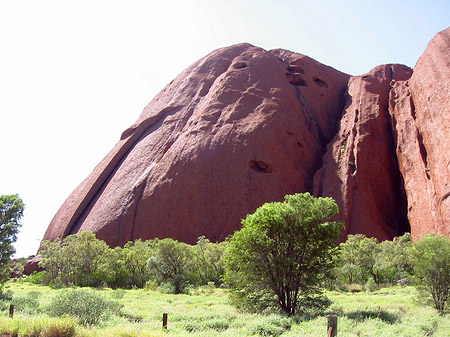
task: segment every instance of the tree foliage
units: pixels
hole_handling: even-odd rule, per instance
[[[148,267],[151,272],[159,282],[167,282],[173,287],[173,291],[175,294],[182,293],[185,291],[186,286],[189,282],[191,267],[190,263],[191,259],[191,251],[188,245],[169,238],[157,241],[154,253],[148,261]]]
[[[266,309],[276,307],[288,314],[295,314],[302,310],[301,302],[314,296],[321,294],[321,285],[326,273],[332,268],[332,258],[335,252],[336,240],[343,225],[339,222],[327,222],[326,220],[338,213],[338,207],[332,198],[314,198],[308,193],[287,195],[284,202],[274,202],[264,204],[242,221],[243,227],[232,236],[226,252],[225,266],[226,266],[225,278],[232,288],[231,300],[239,307],[254,311],[262,311]]]
[[[42,260],[40,264],[46,270],[32,277],[36,282],[50,285],[56,287],[81,286],[108,286],[112,288],[144,288],[149,280],[156,285],[169,286],[173,292],[185,292],[187,285],[205,285],[211,282],[218,286],[222,283],[223,267],[223,260],[222,256],[227,243],[212,243],[204,237],[200,237],[197,245],[193,246],[170,239],[138,240],[126,243],[123,247],[109,248],[104,241],[100,240],[91,232],[86,231],[79,234],[67,236],[64,240],[55,242],[47,241],[43,242],[41,252]]]
[[[414,269],[416,284],[419,290],[423,293],[431,296],[435,308],[441,313],[443,313],[450,298],[450,240],[448,236],[432,234],[426,236],[414,244],[411,250],[411,256]]]
[[[139,239],[134,242],[128,242],[122,250],[122,257],[124,261],[124,265],[128,274],[126,282],[126,287],[129,288],[133,286],[140,288],[144,287],[145,283],[149,280],[150,276],[149,272],[147,268],[147,262],[154,252],[157,240],[151,240],[143,241]]]
[[[71,286],[71,285],[95,287],[101,285],[103,276],[102,269],[107,251],[109,248],[104,241],[98,240],[95,235],[89,231],[85,231],[78,235],[71,235],[67,237],[61,242],[53,242],[47,241],[43,243],[43,249],[41,252],[43,259],[40,264],[46,271],[49,284],[56,286]]]
[[[206,285],[210,282],[214,282],[217,287],[222,283],[222,277],[224,273],[224,269],[223,256],[228,242],[226,241],[218,243],[212,243],[204,236],[199,237],[196,245],[192,247],[192,271],[199,284]]]
[[[23,215],[24,208],[24,204],[20,197],[17,195],[4,195],[0,196],[0,286],[9,278],[9,270],[10,258],[15,252],[13,244],[17,239],[18,232],[21,225],[20,220]]]
[[[347,277],[348,283],[359,282],[365,283],[371,276],[375,282],[379,283],[379,275],[375,270],[375,266],[380,249],[377,240],[374,238],[368,238],[361,234],[357,234],[355,235],[349,235],[347,241],[340,244],[340,263],[342,267],[342,271]]]
[[[356,283],[365,284],[371,277],[378,285],[384,282],[394,282],[405,277],[411,273],[411,268],[407,253],[412,243],[410,234],[406,233],[395,241],[391,241],[387,240],[380,243],[374,238],[368,238],[361,234],[349,235],[346,241],[340,244],[337,259],[337,266],[334,274],[343,281],[348,284]]]

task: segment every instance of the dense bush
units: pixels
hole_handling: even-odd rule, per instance
[[[199,238],[196,245],[190,245],[170,239],[128,242],[124,247],[109,248],[106,243],[97,239],[92,232],[83,232],[82,234],[69,236],[61,241],[43,243],[41,266],[47,270],[35,273],[26,278],[30,282],[60,288],[75,286],[87,286],[119,288],[143,288],[170,293],[188,292],[194,287],[202,286],[201,291],[205,292],[222,285],[225,265],[224,253],[230,242],[213,243],[203,236]],[[368,238],[361,234],[349,235],[347,241],[339,244],[334,262],[336,268],[323,274],[322,280],[328,288],[356,292],[364,290],[373,290],[383,284],[397,284],[405,286],[415,277],[416,284],[423,294],[429,295],[435,307],[442,312],[447,309],[450,296],[447,283],[449,267],[448,237],[431,236],[415,243],[411,240],[411,234],[407,233],[391,241],[387,240],[379,243],[373,238]],[[253,287],[248,283],[247,288],[234,291],[232,297],[239,298],[241,307],[253,307],[257,311],[264,310],[269,302],[275,303],[279,300],[271,293],[260,287]],[[230,274],[234,280],[246,284],[246,274],[249,268],[260,264],[254,263],[243,269],[241,274],[232,272]],[[39,309],[33,308],[33,299],[16,299],[25,311],[32,312]],[[5,310],[11,299],[11,294],[2,293],[0,288],[0,309]],[[282,254],[277,262],[281,265],[294,261]],[[287,231],[278,238],[286,243],[293,233]],[[277,249],[284,246],[277,243]],[[119,292],[112,296],[121,296]],[[283,269],[291,271],[292,267]]]
[[[279,336],[288,331],[295,322],[292,318],[285,317],[281,317],[277,315],[269,315],[264,317],[257,321],[254,325],[250,330],[252,335],[269,336]]]
[[[371,279],[377,284],[386,283],[396,283],[398,280],[403,279],[412,273],[411,263],[409,262],[408,252],[412,244],[411,235],[407,233],[393,241],[384,241],[379,244],[375,238],[368,238],[361,234],[349,235],[347,241],[340,244],[339,251],[336,262],[336,268],[332,274],[339,282],[343,282],[349,285],[354,283],[365,284]]]
[[[157,242],[154,253],[148,261],[148,268],[157,281],[164,283],[168,283],[172,288],[174,293],[176,294],[185,292],[187,285],[190,283],[192,254],[190,247],[186,244],[170,239],[164,239]]]
[[[97,325],[102,322],[107,320],[114,314],[119,314],[122,305],[117,302],[108,300],[96,293],[83,290],[71,290],[69,291],[64,291],[52,300],[51,304],[48,306],[47,311],[50,316],[71,316],[77,319],[80,324],[85,325]]]
[[[205,286],[212,281],[217,286],[221,285],[224,272],[224,261],[223,256],[228,243],[227,241],[216,243],[211,243],[205,236],[199,237],[196,245],[192,247],[192,272],[194,277],[198,283]]]
[[[17,311],[28,314],[35,314],[40,312],[39,303],[37,297],[32,294],[28,294],[27,296],[14,296],[11,303],[15,305],[15,311]]]
[[[91,232],[84,232],[80,235],[73,235],[60,242],[45,242],[43,246],[41,266],[46,267],[45,271],[34,273],[28,277],[28,281],[37,284],[49,285],[55,288],[62,288],[72,286],[107,286],[113,288],[146,288],[151,290],[162,289],[166,292],[185,292],[188,288],[204,285],[213,282],[216,287],[222,285],[224,273],[224,251],[230,242],[213,243],[203,236],[199,238],[197,244],[192,246],[171,239],[128,242],[124,247],[109,248]],[[348,285],[357,283],[363,285],[372,277],[377,284],[389,282],[393,284],[400,280],[405,280],[413,271],[408,252],[412,244],[411,237],[408,233],[393,241],[384,241],[379,243],[362,235],[349,235],[348,240],[339,246],[339,253],[335,261],[336,268],[327,274],[327,287],[331,289],[337,286],[341,289],[348,288],[343,283]],[[250,295],[249,302],[254,303]]]
[[[420,292],[431,297],[434,307],[441,313],[443,313],[450,300],[450,240],[448,236],[440,236],[432,234],[424,237],[414,245],[411,251],[411,257],[414,268],[416,284]]]
[[[44,242],[41,254],[44,260],[39,264],[47,270],[28,276],[28,281],[37,284],[49,285],[55,288],[60,288],[72,286],[107,286],[113,288],[143,288],[147,285],[161,286],[171,292],[183,292],[190,286],[206,285],[211,281],[217,286],[222,284],[223,266],[223,255],[227,242],[217,243],[212,243],[204,237],[200,237],[197,245],[192,246],[172,239],[141,241],[129,242],[123,247],[109,248],[104,241],[98,240],[92,232],[87,231],[77,235],[72,235],[59,242]]]
[[[119,299],[123,298],[126,292],[125,290],[121,289],[116,289],[112,291],[111,296],[111,297],[115,299]]]

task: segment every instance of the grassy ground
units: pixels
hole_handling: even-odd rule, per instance
[[[177,336],[326,336],[326,316],[304,321],[279,315],[256,315],[241,313],[228,304],[226,290],[220,289],[201,289],[189,295],[162,294],[154,291],[138,290],[115,291],[110,289],[97,290],[109,299],[113,299],[123,304],[126,317],[115,317],[100,327],[86,328],[78,325],[72,318],[50,318],[44,314],[31,314],[16,313],[14,319],[7,318],[7,312],[0,313],[0,333],[17,333],[21,336],[69,337],[74,336],[92,337],[109,336],[126,337]],[[400,337],[425,336],[446,337],[450,336],[450,316],[439,316],[432,307],[423,305],[417,301],[415,288],[390,287],[381,289],[372,293],[352,293],[330,292],[326,295],[334,302],[329,311],[338,315],[338,337],[369,336],[385,336]],[[39,308],[44,309],[50,302],[53,297],[63,290],[23,283],[8,283],[7,288],[16,296],[26,297],[31,292],[39,292]],[[162,316],[164,312],[168,313],[168,330],[162,331]]]

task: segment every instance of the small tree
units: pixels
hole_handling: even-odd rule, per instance
[[[68,236],[62,241],[44,241],[41,253],[43,258],[39,265],[46,269],[45,276],[45,282],[50,285],[57,286],[63,285],[68,286],[72,285],[83,286],[97,286],[103,283],[104,276],[101,268],[103,265],[109,249],[105,242],[96,238],[95,234],[89,231],[85,231],[81,233]]]
[[[311,305],[311,297],[321,294],[321,285],[326,273],[332,268],[332,258],[336,250],[336,240],[343,225],[339,222],[325,222],[329,218],[338,213],[338,207],[332,198],[314,198],[308,193],[287,195],[284,202],[267,203],[257,209],[255,213],[249,215],[242,221],[243,227],[232,236],[226,252],[225,261],[226,270],[225,279],[231,286],[231,300],[239,307],[253,311],[261,311],[273,307],[277,307],[287,314],[295,314],[304,309],[303,304]]]
[[[412,264],[414,268],[414,273],[417,287],[420,292],[431,296],[435,308],[442,314],[450,298],[450,240],[448,236],[441,236],[434,234],[429,234],[424,237],[413,245],[411,249]]]
[[[373,267],[374,272],[378,277],[378,282],[395,282],[398,278],[398,272],[396,264],[396,251],[397,243],[389,240],[385,240],[378,244],[379,248],[375,263]],[[370,276],[368,281],[371,279]]]
[[[122,251],[122,255],[125,263],[125,267],[128,273],[127,287],[135,286],[139,288],[143,288],[145,284],[150,278],[149,272],[147,266],[147,262],[154,252],[155,241],[153,240],[141,241],[143,240],[139,239],[134,242],[128,242],[124,247]]]
[[[66,258],[72,262],[68,265],[74,277],[74,284],[80,286],[85,286],[94,287],[102,284],[100,267],[104,259],[109,248],[105,242],[96,238],[96,235],[90,231],[81,232],[83,233],[68,236],[64,240]]]
[[[393,282],[405,277],[412,272],[407,253],[411,244],[411,236],[408,232],[399,237],[397,241],[391,241],[387,240],[380,243],[374,238],[367,238],[362,234],[348,235],[347,241],[340,244],[335,273],[340,279],[349,284],[354,283],[358,283],[365,284],[371,277],[378,285],[382,282]]]
[[[374,238],[368,238],[361,234],[354,235],[348,235],[347,241],[340,244],[339,264],[342,273],[346,275],[346,278],[349,284],[356,282],[361,282],[363,285],[371,276],[378,285],[380,282],[380,271],[376,269],[376,263],[381,249],[376,239]]]
[[[399,237],[395,244],[395,253],[394,262],[396,266],[397,270],[398,278],[404,278],[408,275],[411,275],[413,272],[413,268],[410,261],[409,251],[410,251],[412,244],[412,238],[410,233],[406,233]]]
[[[184,243],[168,238],[157,241],[153,255],[148,259],[148,263],[147,265],[150,273],[160,282],[169,282],[173,288],[173,292],[176,294],[184,292],[189,281],[191,270],[190,262],[192,257],[191,252],[191,247]]]
[[[339,247],[339,253],[336,258],[337,260],[337,273],[349,284],[356,282],[361,281],[361,270],[359,258],[360,241],[364,239],[364,235],[360,234],[354,235],[348,235],[346,242],[341,243]]]
[[[196,245],[192,247],[192,258],[193,272],[201,285],[206,285],[210,282],[214,282],[217,287],[222,283],[222,277],[224,273],[223,256],[228,242],[212,243],[204,236],[200,236]]]
[[[108,286],[114,289],[119,288],[124,288],[127,286],[127,282],[130,278],[130,271],[126,268],[124,256],[124,250],[120,247],[116,247],[113,249],[109,249],[107,250],[105,258],[101,267],[102,272],[104,281]]]
[[[17,239],[18,230],[21,225],[19,222],[22,216],[23,216],[24,206],[23,202],[17,194],[15,195],[4,195],[0,196],[0,288],[9,276],[9,270],[10,258],[15,252],[13,244]]]

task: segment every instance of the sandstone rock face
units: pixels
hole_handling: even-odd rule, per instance
[[[201,234],[214,241],[221,240],[240,227],[240,220],[266,201],[281,201],[286,194],[309,191],[321,196],[333,196],[342,210],[339,218],[346,221],[346,229],[343,235],[361,233],[381,239],[391,238],[410,229],[418,236],[435,228],[449,227],[449,155],[448,130],[449,124],[448,75],[448,33],[442,33],[436,42],[432,42],[418,64],[411,79],[411,68],[399,65],[380,65],[364,76],[351,77],[306,56],[284,50],[266,51],[248,44],[242,44],[214,51],[184,71],[150,102],[136,122],[122,134],[119,142],[78,188],[69,197],[54,217],[43,239],[52,240],[89,229],[112,246],[122,245],[130,240],[170,237],[193,244]],[[441,218],[430,216],[426,225],[420,224],[421,212],[441,213]],[[420,169],[411,164],[423,157],[424,149],[427,163]],[[421,136],[411,143],[409,128],[413,127]],[[437,65],[447,68],[446,75],[440,71],[427,75]],[[415,107],[415,118],[410,119],[412,103]],[[447,76],[441,80],[446,84],[437,84],[437,76]],[[425,187],[431,192],[426,195],[420,190]],[[418,179],[421,174],[432,183]]]
[[[409,78],[412,72],[410,68],[400,65],[386,65],[377,67],[367,74],[351,78],[348,87],[348,95],[345,109],[340,122],[339,130],[328,146],[328,150],[323,160],[323,167],[315,174],[314,187],[314,193],[319,196],[331,196],[337,201],[340,207],[340,213],[337,219],[345,221],[346,227],[341,236],[341,240],[345,240],[348,234],[360,233],[383,240],[402,234],[409,229],[405,208],[406,203],[400,174],[395,153],[394,139],[388,107],[388,100],[391,81],[405,80]]]
[[[38,255],[39,256],[34,256],[34,257],[28,260],[24,266],[24,271],[22,272],[26,275],[30,275],[34,272],[36,271],[40,271],[44,270],[43,268],[39,266],[39,264],[42,260],[42,257]]]
[[[417,239],[430,232],[450,235],[450,56],[450,27],[435,36],[415,66],[413,75],[409,81],[395,83],[390,98],[390,109],[395,123],[395,127],[398,161],[404,181],[408,206],[407,210],[413,238]]]

